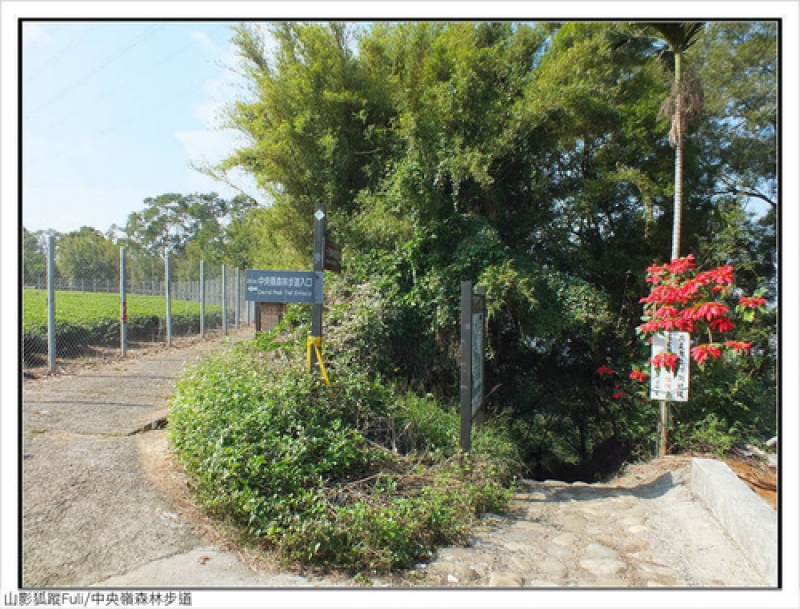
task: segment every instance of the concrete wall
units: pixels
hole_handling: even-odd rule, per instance
[[[777,512],[772,508],[743,482],[735,474],[724,462],[711,459],[693,458],[691,469],[691,491],[714,515],[738,545],[769,586],[778,586],[778,545]]]

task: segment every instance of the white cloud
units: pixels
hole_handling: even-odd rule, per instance
[[[210,53],[215,54],[218,52],[218,48],[216,44],[211,40],[211,38],[204,33],[196,30],[191,33],[192,38],[196,40],[200,43],[202,47],[209,51]]]
[[[42,26],[37,23],[27,21],[23,23],[23,44],[27,45],[35,42],[48,41],[52,40],[52,38]]]
[[[187,159],[187,163],[200,167],[217,163],[234,151],[237,146],[242,145],[241,135],[232,130],[206,130],[202,131],[191,131],[175,132],[174,135],[184,149]],[[226,177],[236,188],[231,188],[189,167],[191,181],[198,191],[209,190],[215,190],[224,195],[235,194],[236,189],[244,192],[262,204],[266,203],[264,193],[260,191],[253,176],[239,170],[230,171]]]
[[[78,182],[67,181],[59,178],[43,178],[31,183],[25,182],[23,189],[22,224],[31,231],[51,228],[61,232],[77,230],[81,226],[91,226],[105,232],[112,224],[124,224],[128,214],[141,208],[143,198],[148,195],[133,188],[106,188]]]

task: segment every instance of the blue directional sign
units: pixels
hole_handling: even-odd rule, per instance
[[[248,270],[245,273],[245,297],[247,301],[264,302],[298,302],[318,304],[323,302],[323,272]]]

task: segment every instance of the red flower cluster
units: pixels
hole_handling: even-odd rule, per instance
[[[664,352],[650,359],[650,361],[656,369],[661,368],[668,368],[674,373],[680,358],[677,353]]]
[[[751,343],[742,341],[725,341],[724,346],[732,349],[736,353],[743,351],[748,354],[752,345]]]
[[[603,374],[612,375],[615,373],[612,369],[607,366],[603,365],[602,365],[597,369],[597,374],[602,376]]]
[[[734,354],[749,352],[750,344],[739,341],[726,341],[721,345],[713,342],[713,333],[725,334],[737,328],[730,316],[731,310],[720,298],[729,296],[734,288],[734,268],[729,264],[701,272],[695,272],[695,258],[691,254],[683,258],[676,259],[667,264],[650,266],[647,270],[647,282],[652,284],[650,295],[640,300],[645,306],[645,321],[638,328],[644,334],[674,330],[694,333],[700,330],[707,332],[710,342],[691,349],[691,357],[701,366],[711,358],[721,357],[721,346],[732,350]],[[736,314],[741,314],[745,321],[750,321],[756,310],[767,304],[765,298],[741,296],[736,310]],[[651,360],[655,368],[668,367],[674,370],[673,354],[664,354]]]
[[[742,307],[756,309],[765,305],[766,303],[766,299],[757,297],[749,297],[741,296],[739,303]]]
[[[630,378],[639,382],[644,382],[649,376],[649,374],[638,369],[634,369],[630,374]]]
[[[716,294],[727,293],[734,280],[733,266],[726,265],[685,278],[680,276],[695,268],[694,256],[690,255],[684,258],[677,259],[666,265],[654,265],[648,268],[647,282],[654,283],[650,295],[640,300],[645,306],[645,312],[649,314],[650,319],[640,326],[640,330],[645,333],[673,330],[695,332],[698,322],[704,322],[717,332],[728,332],[736,327],[727,316],[729,309],[725,304],[714,300],[708,301],[709,291]]]
[[[709,357],[718,358],[721,356],[721,350],[718,345],[711,343],[695,346],[691,351],[691,356],[701,367]]]

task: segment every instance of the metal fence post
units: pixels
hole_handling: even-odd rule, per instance
[[[235,269],[235,314],[234,319],[235,327],[238,331],[240,324],[240,270],[237,266]]]
[[[199,286],[200,293],[200,336],[205,337],[205,270],[204,261],[200,261],[200,288]]]
[[[55,239],[51,234],[47,239],[48,250],[47,257],[47,291],[48,321],[48,369],[51,374],[55,371],[56,359],[56,329],[55,306]]]
[[[166,335],[167,347],[171,347],[172,330],[171,325],[171,306],[170,283],[170,275],[169,254],[165,252],[165,287],[164,287],[166,299]]]
[[[127,348],[127,310],[126,287],[126,249],[123,245],[120,249],[120,301],[121,307],[120,330],[120,342],[121,356],[126,358]]]
[[[226,271],[226,267],[223,263],[222,268],[222,317],[223,337],[227,335],[227,300]]]

